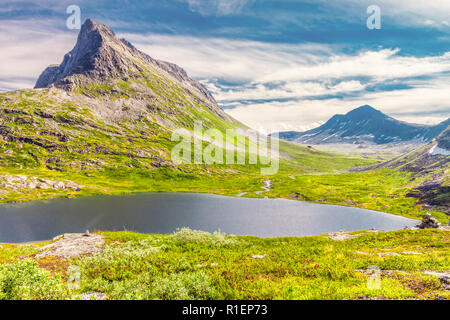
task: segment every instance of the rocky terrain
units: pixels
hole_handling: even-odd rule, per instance
[[[30,176],[19,174],[18,175],[0,174],[0,200],[2,195],[11,192],[22,192],[27,189],[31,190],[36,189],[44,191],[47,190],[71,190],[77,192],[81,190],[82,186],[72,181],[53,180],[45,179],[34,176]]]
[[[104,236],[96,234],[91,234],[87,232],[82,234],[70,233],[61,235],[54,238],[53,242],[40,248],[39,253],[34,256],[37,258],[41,258],[51,256],[66,258],[72,258],[84,255],[93,255],[101,253],[103,251],[104,241]]]
[[[448,128],[434,140],[404,155],[395,158],[391,160],[369,168],[370,170],[383,168],[394,169],[414,174],[413,175],[413,181],[416,185],[407,196],[419,199],[418,203],[426,207],[433,207],[446,212],[450,214],[450,180],[449,176],[450,168],[450,156],[438,153],[433,153],[435,146],[441,146],[443,150],[449,151],[447,143],[450,135],[450,131]]]

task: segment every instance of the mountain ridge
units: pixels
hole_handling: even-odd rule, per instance
[[[450,118],[438,124],[433,126],[414,124],[409,123],[395,119],[368,105],[364,105],[350,111],[346,115],[340,114],[334,115],[324,124],[316,128],[304,132],[288,131],[279,133],[279,138],[304,144],[312,144],[312,145],[344,143],[357,144],[374,144],[381,145],[390,143],[409,142],[428,142],[435,138],[450,125]]]
[[[115,95],[131,96],[135,98],[140,95],[143,100],[154,100],[162,95],[149,87],[149,83],[155,83],[161,88],[173,82],[183,90],[182,94],[193,102],[203,104],[226,121],[237,122],[219,108],[214,98],[202,84],[190,78],[184,69],[175,64],[155,59],[135,48],[131,43],[124,39],[118,39],[112,30],[106,26],[88,18],[83,24],[80,31],[74,48],[65,55],[61,64],[48,66],[39,77],[35,85],[35,89],[48,88],[58,88],[70,92],[100,84],[112,85]],[[122,90],[124,86],[128,86],[129,83],[137,83],[142,86],[136,90],[136,84],[131,93]],[[180,100],[173,104],[182,104]],[[122,85],[119,89],[116,84]]]
[[[118,39],[113,31],[106,26],[91,19],[87,19],[83,24],[79,33],[75,47],[70,52],[65,55],[61,65],[51,65],[41,74],[36,83],[35,88],[41,88],[48,87],[53,84],[57,87],[70,89],[70,76],[77,74],[85,74],[94,79],[99,80],[110,77],[115,78],[120,77],[140,77],[139,71],[139,65],[130,58],[139,58],[144,61],[156,65],[168,73],[181,82],[186,81],[200,91],[211,103],[217,103],[212,96],[201,84],[189,78],[186,72],[176,64],[154,59],[148,55],[135,48],[130,42],[125,39]]]

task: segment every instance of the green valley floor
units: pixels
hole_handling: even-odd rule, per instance
[[[261,239],[253,237],[231,236],[182,229],[170,235],[151,235],[128,232],[101,232],[89,237],[103,238],[103,243],[97,245],[93,253],[76,257],[46,255],[45,243],[23,244],[3,244],[0,248],[0,299],[449,299],[448,274],[450,268],[449,231],[432,229],[386,232],[364,231],[347,234],[332,234],[310,237]]]

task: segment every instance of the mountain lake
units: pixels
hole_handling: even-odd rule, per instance
[[[77,233],[87,231],[131,231],[164,234],[171,233],[182,227],[211,232],[219,230],[228,234],[264,237],[305,236],[316,235],[343,230],[352,231],[373,229],[389,231],[414,226],[419,221],[403,217],[380,212],[350,207],[310,203],[292,200],[276,199],[237,198],[207,194],[185,193],[145,193],[131,195],[86,197],[73,199],[59,199],[0,205],[0,242],[12,243],[47,240],[64,233]]]

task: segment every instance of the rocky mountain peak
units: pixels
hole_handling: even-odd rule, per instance
[[[37,80],[35,88],[57,87],[69,91],[78,86],[84,82],[93,83],[108,81],[112,79],[133,80],[144,78],[143,70],[151,71],[163,76],[194,93],[202,100],[216,106],[216,102],[209,92],[199,83],[189,78],[185,71],[177,65],[163,61],[157,60],[138,50],[127,40],[118,38],[111,29],[104,25],[91,19],[87,19],[83,24],[79,33],[76,44],[72,50],[65,55],[61,64],[48,66]],[[145,78],[144,82],[149,80]]]
[[[65,55],[62,63],[58,66],[53,65],[48,67],[41,75],[36,83],[35,88],[43,88],[52,85],[59,87],[67,87],[71,81],[66,78],[76,74],[85,75],[91,78],[98,79],[126,74],[131,63],[130,59],[133,55],[128,46],[116,37],[114,33],[108,27],[93,20],[87,19],[82,26],[78,36],[76,45],[70,52]]]

